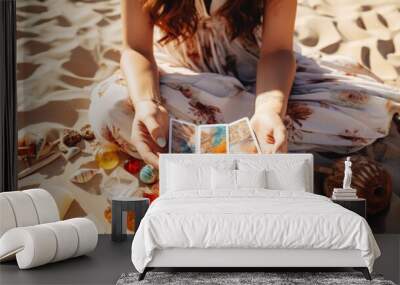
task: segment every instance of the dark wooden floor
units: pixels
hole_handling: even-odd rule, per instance
[[[58,284],[77,284],[81,285],[88,284],[115,284],[122,273],[131,272],[135,271],[130,258],[132,238],[131,235],[125,242],[111,242],[111,235],[100,235],[98,244],[96,250],[86,256],[83,256],[27,270],[19,270],[16,261],[0,264],[0,285],[14,285],[27,284],[31,285]],[[348,271],[353,269],[345,268],[297,268],[287,269],[283,268],[259,269],[246,268],[246,271],[315,271]],[[237,271],[237,269],[227,268],[181,268],[177,269],[169,268],[160,268],[155,271]]]
[[[15,261],[0,264],[0,285],[41,284],[115,284],[122,273],[135,271],[130,258],[132,238],[120,243],[112,242],[110,235],[100,235],[98,244],[96,250],[86,256],[83,256],[27,270],[19,270]]]
[[[0,285],[41,284],[77,284],[81,285],[88,284],[115,284],[122,273],[131,272],[135,271],[130,258],[132,237],[128,237],[126,241],[118,243],[112,242],[110,235],[100,235],[98,245],[95,251],[85,256],[59,262],[28,270],[19,270],[16,261],[0,264]],[[385,278],[393,281],[397,284],[400,280],[400,235],[374,235],[382,252],[382,256],[377,260],[374,269],[375,273],[383,274]],[[353,269],[345,268],[327,268],[323,269],[313,268],[272,268],[264,271],[309,271],[313,272],[320,271],[347,271]],[[210,271],[205,268],[196,270],[181,268],[177,271]],[[212,271],[228,271],[236,269],[212,269]],[[175,269],[162,269],[159,271],[175,271]],[[253,271],[248,268],[245,271]],[[253,270],[260,271],[258,268]]]

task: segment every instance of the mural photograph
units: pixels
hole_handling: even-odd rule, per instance
[[[197,25],[193,25],[189,17],[180,35],[176,33],[177,26],[162,20],[156,1],[132,1],[130,5],[121,6],[121,0],[27,0],[17,2],[18,185],[20,189],[43,188],[49,191],[56,200],[62,218],[87,217],[94,221],[100,233],[109,233],[111,229],[111,198],[116,197],[147,197],[152,201],[158,197],[158,155],[163,152],[234,153],[267,153],[305,152],[314,154],[315,193],[331,197],[334,188],[342,185],[346,157],[350,156],[352,164],[352,187],[357,190],[357,195],[367,200],[368,221],[373,231],[379,233],[400,233],[400,32],[400,4],[396,1],[347,1],[299,0],[296,14],[295,39],[287,43],[294,46],[294,56],[282,55],[270,60],[269,65],[279,72],[280,62],[289,61],[285,76],[273,75],[271,70],[263,71],[263,61],[258,62],[260,51],[268,44],[262,42],[261,24],[254,20],[239,27],[226,20],[233,12],[223,0],[205,1],[201,0],[187,1],[188,15],[196,15]],[[290,94],[289,99],[256,96],[268,87],[257,79],[260,73]],[[150,20],[155,23],[154,31],[141,38],[137,30],[147,31]],[[131,212],[128,217],[128,229],[135,232],[135,217]],[[254,13],[262,13],[257,4],[248,4],[247,8]],[[149,11],[151,19],[141,17],[139,6]],[[138,47],[134,52],[131,47],[133,42]]]

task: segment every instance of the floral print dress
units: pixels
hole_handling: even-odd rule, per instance
[[[352,59],[339,56],[320,56],[313,58],[304,56],[296,51],[297,69],[289,100],[285,124],[288,130],[290,151],[326,151],[340,153],[346,153],[356,151],[387,135],[394,112],[399,112],[400,92],[382,83],[380,79]],[[199,19],[198,30],[194,36],[182,43],[171,42],[162,46],[157,42],[164,34],[156,26],[154,40],[155,56],[160,72],[160,89],[162,97],[171,117],[198,123],[228,123],[243,117],[250,117],[254,114],[256,69],[261,38],[261,28],[255,33],[258,44],[250,44],[239,39],[230,40],[225,21],[215,14],[225,0],[213,0],[209,13],[202,0],[195,0]],[[98,138],[118,144],[122,150],[132,155],[137,156],[134,146],[130,143],[131,127],[134,115],[134,109],[129,98],[126,82],[120,71],[99,84],[93,91],[89,115],[89,119]]]

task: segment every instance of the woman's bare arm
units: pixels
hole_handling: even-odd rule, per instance
[[[158,70],[153,53],[153,25],[149,15],[143,8],[143,2],[139,0],[121,0],[122,4],[123,48],[120,65],[127,82],[129,94],[135,109],[135,116],[132,125],[132,129],[131,140],[142,157],[147,162],[158,168],[158,160],[157,153],[162,151],[166,144],[166,140],[168,129],[168,114],[164,107],[160,106],[160,96]]]
[[[142,1],[138,0],[122,0],[122,13],[123,49],[121,59],[121,67],[123,72],[127,79],[128,83],[129,92],[133,102],[134,103],[141,100],[151,100],[159,97],[159,85],[158,72],[153,53],[153,25],[148,14],[143,9]]]
[[[257,70],[256,100],[255,113],[264,115],[264,121],[268,120],[270,122],[259,123],[270,133],[265,133],[261,131],[263,127],[259,127],[262,138],[260,139],[265,143],[266,152],[286,151],[286,130],[281,120],[285,116],[289,94],[294,79],[296,64],[292,49],[293,49],[293,38],[297,1],[295,0],[265,0],[263,23],[262,44],[260,51],[260,57]],[[280,120],[276,117],[279,116]],[[262,119],[257,121],[263,121]]]

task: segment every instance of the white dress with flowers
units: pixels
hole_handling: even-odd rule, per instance
[[[340,153],[346,153],[358,150],[387,135],[393,115],[399,111],[400,92],[384,84],[373,74],[359,64],[348,58],[336,56],[320,56],[316,58],[306,57],[296,51],[297,69],[289,100],[285,122],[289,136],[289,151],[326,151]],[[225,0],[213,0],[209,14],[202,0],[196,0],[196,6],[200,20],[196,34],[190,39],[182,43],[171,42],[163,46],[156,41],[162,37],[163,32],[156,27],[154,43],[156,60],[160,71],[161,95],[171,116],[180,119],[197,123],[208,123],[231,122],[246,116],[251,118],[254,111],[256,70],[260,40],[260,31],[256,32],[257,44],[250,44],[238,39],[231,41],[224,21],[215,13]],[[93,90],[89,118],[98,138],[118,144],[124,152],[136,155],[135,147],[130,142],[132,121],[134,116],[134,110],[129,98],[125,80],[120,71],[101,83]]]

